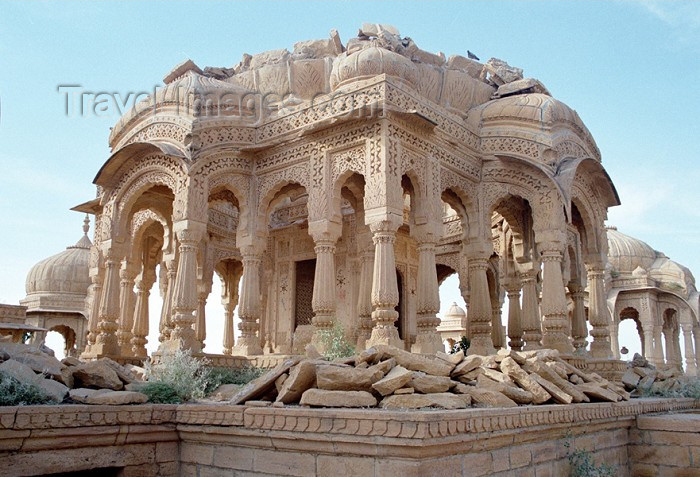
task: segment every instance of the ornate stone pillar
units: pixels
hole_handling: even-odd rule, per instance
[[[172,324],[172,312],[173,294],[177,273],[177,264],[176,260],[172,259],[166,262],[167,273],[163,277],[166,283],[166,290],[164,295],[159,324],[159,341],[162,342],[167,340],[170,336]]]
[[[417,294],[417,332],[416,343],[412,345],[411,351],[417,353],[434,354],[438,351],[444,351],[444,346],[436,328],[440,323],[440,319],[436,316],[440,307],[439,288],[435,260],[435,242],[428,240],[418,243],[418,252],[419,256],[418,263]]]
[[[470,244],[467,248],[470,293],[469,318],[471,333],[471,343],[468,354],[485,355],[494,354],[495,350],[491,334],[492,310],[487,277],[488,263],[488,244]]]
[[[522,317],[523,339],[525,343],[523,349],[527,351],[532,350],[541,349],[542,332],[541,329],[540,316],[537,287],[537,270],[531,270],[526,272],[521,273],[522,292],[523,296],[522,301]]]
[[[562,266],[563,254],[559,243],[549,243],[545,242],[539,245],[542,252],[543,272],[542,298],[541,305],[543,334],[542,339],[542,347],[552,349],[556,349],[563,353],[572,353],[574,349],[570,341],[567,331],[568,314],[565,289],[563,283]]]
[[[309,224],[309,233],[314,238],[316,259],[312,300],[312,308],[314,315],[312,322],[314,326],[312,341],[319,351],[323,352],[324,343],[320,334],[331,329],[335,322],[336,300],[336,279],[335,260],[336,242],[342,231],[342,224],[323,219]]]
[[[570,292],[571,298],[573,302],[572,325],[572,331],[573,345],[576,351],[580,353],[585,353],[588,343],[586,338],[588,334],[585,312],[584,299],[585,294],[582,286],[577,283],[570,283],[568,287]]]
[[[139,279],[136,280],[136,287],[137,291],[136,295],[135,312],[135,316],[132,330],[131,349],[133,356],[141,358],[147,358],[147,352],[145,346],[147,343],[147,338],[149,331],[149,303],[150,291],[155,281],[155,277],[144,271]]]
[[[606,302],[604,282],[604,265],[601,263],[594,263],[586,266],[587,270],[587,276],[589,287],[589,321],[592,327],[591,334],[593,338],[590,349],[591,356],[594,358],[612,358],[612,350],[610,340],[610,328],[611,318]]]
[[[509,340],[508,344],[511,349],[517,351],[521,351],[523,344],[523,335],[521,319],[520,288],[520,283],[514,278],[506,283],[506,291],[509,305],[508,312],[508,329],[507,331]]]
[[[99,310],[102,293],[102,276],[97,273],[90,275],[92,283],[92,300],[88,324],[87,343],[84,353],[89,354],[92,346],[95,344],[98,332],[99,316]]]
[[[103,291],[99,309],[99,321],[98,326],[99,334],[97,335],[95,344],[91,347],[90,358],[112,357],[117,357],[119,354],[119,347],[116,332],[118,328],[119,306],[119,293],[120,289],[119,276],[119,266],[121,258],[120,254],[113,248],[108,248],[105,252],[105,278]]]
[[[234,330],[234,312],[236,304],[233,297],[227,296],[222,298],[222,303],[224,307],[224,323],[223,346],[223,354],[230,355],[232,354],[235,345]]]
[[[246,356],[259,355],[263,353],[257,333],[259,328],[259,320],[261,311],[259,277],[259,272],[261,261],[261,256],[259,252],[251,247],[242,250],[243,271],[241,293],[239,307],[239,316],[240,320],[239,327],[241,334],[238,342],[232,350],[232,354]]]
[[[367,343],[368,347],[378,344],[384,344],[394,346],[403,349],[404,345],[398,334],[398,330],[394,324],[398,317],[398,313],[395,309],[399,302],[399,298],[394,251],[395,234],[400,224],[398,220],[380,220],[370,224],[370,228],[373,234],[373,241],[375,245],[375,253],[372,283],[372,292],[371,296],[373,309],[372,315],[373,327],[370,338]]]
[[[204,291],[200,290],[198,292],[198,302],[196,314],[196,321],[195,328],[196,338],[199,344],[200,349],[204,349],[206,337],[206,313],[205,309],[207,300],[209,293],[208,289]]]
[[[653,326],[654,340],[654,355],[652,363],[655,366],[661,366],[665,364],[663,352],[662,341],[662,326]]]
[[[359,319],[357,349],[360,350],[365,349],[367,340],[370,338],[372,330],[372,303],[371,299],[372,289],[372,279],[374,251],[370,249],[364,250],[360,253],[360,269],[359,288],[357,308]]]
[[[695,360],[695,352],[692,334],[692,329],[691,325],[682,326],[682,331],[684,340],[685,362],[685,373],[690,376],[697,376],[698,370]]]
[[[650,363],[654,361],[654,339],[653,330],[649,324],[649,326],[643,325],[644,345],[643,355]]]
[[[503,331],[501,313],[501,306],[500,302],[496,299],[491,301],[491,331],[492,341],[495,349],[505,348],[505,338],[502,331]]]
[[[459,260],[459,270],[457,271],[459,280],[459,286],[460,294],[465,302],[466,312],[465,326],[467,339],[471,340],[471,330],[469,316],[469,300],[470,296],[469,283],[469,273],[468,260],[463,252],[460,252]]]
[[[128,261],[124,261],[120,272],[120,305],[119,330],[117,333],[121,356],[131,356],[132,352],[131,347],[132,330],[134,318],[135,303],[134,284],[136,273],[133,266]]]
[[[198,305],[197,290],[197,249],[201,236],[201,232],[195,228],[189,228],[192,224],[185,222],[177,232],[177,236],[179,243],[179,258],[173,293],[173,309],[174,313],[172,319],[173,328],[167,341],[163,342],[162,349],[167,352],[179,349],[188,349],[195,353],[199,353],[201,349],[194,330],[195,318],[195,311]]]

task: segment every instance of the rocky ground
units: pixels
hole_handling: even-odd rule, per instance
[[[622,378],[622,382],[626,389],[630,390],[633,397],[642,396],[646,394],[651,395],[660,395],[669,394],[679,391],[691,382],[692,378],[685,376],[681,370],[675,367],[667,366],[658,369],[649,363],[647,359],[636,353],[630,362],[628,369]]]
[[[70,356],[60,361],[53,356],[47,348],[42,349],[24,344],[0,343],[0,372],[10,376],[23,383],[32,384],[55,402],[71,402],[89,404],[128,404],[143,403],[148,400],[146,395],[135,390],[144,380],[144,369],[133,365],[121,365],[108,358],[87,362],[83,362]]]
[[[388,409],[495,407],[512,407],[523,405],[601,401],[615,402],[629,399],[630,395],[624,388],[593,373],[586,373],[574,367],[561,358],[557,351],[547,350],[520,352],[502,350],[491,356],[437,354],[433,356],[415,354],[387,346],[374,346],[354,357],[331,362],[319,359],[290,358],[242,388],[231,399],[230,403],[265,406],[301,405],[315,407],[377,407]]]

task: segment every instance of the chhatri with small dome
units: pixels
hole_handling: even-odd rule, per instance
[[[183,348],[202,355],[206,340],[221,340],[224,354],[207,356],[216,363],[303,353],[309,344],[322,346],[319,336],[337,325],[359,349],[383,343],[424,354],[443,350],[443,340],[469,336],[472,353],[488,355],[503,347],[518,350],[552,348],[602,373],[622,371],[617,340],[619,321],[632,318],[637,323],[646,356],[655,363],[668,362],[695,375],[698,363],[698,295],[691,272],[641,242],[605,226],[608,208],[621,203],[594,139],[575,110],[554,98],[542,83],[496,57],[484,62],[463,56],[426,52],[390,25],[364,24],[357,36],[344,43],[334,29],[326,39],[297,42],[292,51],[282,49],[244,56],[234,68],[200,67],[188,59],[164,76],[165,86],[124,114],[110,131],[111,156],[95,171],[96,197],[73,209],[94,216],[94,241],[85,236],[74,246],[35,265],[27,277],[27,322],[64,333],[70,353],[89,359],[108,357],[122,362],[144,360],[149,329],[159,328],[159,354]],[[467,312],[454,305],[440,323],[439,283],[456,273]],[[205,304],[221,298],[225,313],[223,330],[207,337]],[[149,316],[149,294],[160,293],[164,304],[158,316]],[[223,297],[210,297],[214,276],[222,282]],[[508,318],[500,317],[507,298]]]

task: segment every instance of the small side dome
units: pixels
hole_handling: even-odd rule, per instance
[[[445,315],[445,319],[461,319],[462,317],[466,317],[466,313],[462,308],[458,306],[456,302],[453,302],[453,303],[450,307]]]
[[[637,266],[632,273],[633,276],[636,277],[643,277],[648,276],[648,272],[643,268],[639,266]]]
[[[644,242],[638,239],[631,237],[620,232],[614,227],[607,228],[608,246],[608,259],[614,270],[621,273],[634,273],[638,267],[649,271],[657,258],[657,253],[654,249]]]
[[[377,46],[372,46],[348,55],[344,54],[338,57],[334,63],[330,79],[331,87],[334,90],[343,85],[351,82],[370,78],[382,74],[398,78],[414,86],[417,80],[418,70],[411,60],[402,55]]]
[[[39,262],[31,268],[26,278],[25,287],[28,299],[33,295],[51,295],[74,294],[86,296],[87,290],[91,283],[89,275],[89,262],[91,242],[87,235],[89,220],[86,216],[83,228],[84,234],[76,244],[69,247],[64,251]]]

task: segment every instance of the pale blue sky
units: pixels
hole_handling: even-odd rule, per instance
[[[298,40],[325,38],[334,27],[346,42],[363,22],[390,23],[424,49],[449,55],[474,51],[483,61],[495,56],[525,69],[525,75],[539,78],[556,97],[576,109],[593,134],[602,153],[603,163],[618,189],[623,205],[610,211],[610,222],[623,232],[638,237],[700,274],[700,171],[697,167],[700,97],[700,4],[691,2],[335,2],[0,2],[0,216],[4,228],[0,237],[0,302],[15,303],[24,296],[24,275],[35,262],[78,240],[83,217],[67,209],[94,196],[93,176],[108,156],[107,136],[117,117],[65,117],[65,97],[56,90],[60,84],[80,84],[86,90],[126,93],[153,89],[176,64],[189,57],[201,66],[233,66],[244,54],[292,46]]]

